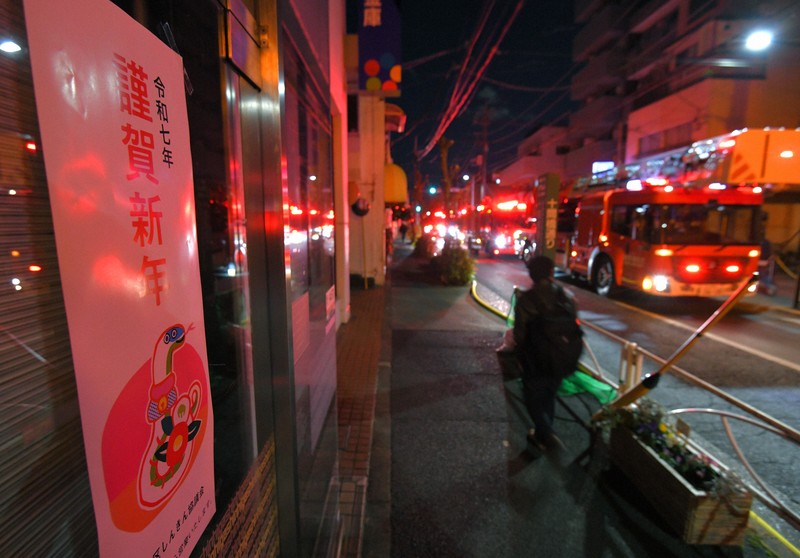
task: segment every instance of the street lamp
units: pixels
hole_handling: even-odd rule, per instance
[[[761,51],[766,49],[771,45],[773,38],[773,34],[771,31],[763,30],[757,30],[750,33],[747,37],[745,43],[745,48],[752,51]]]
[[[0,50],[7,53],[13,53],[18,52],[22,49],[17,43],[11,40],[3,40],[0,44]]]

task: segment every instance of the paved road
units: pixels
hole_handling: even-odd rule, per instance
[[[609,467],[601,444],[592,446],[586,424],[600,404],[586,393],[571,397],[558,409],[556,425],[568,448],[561,459],[551,460],[527,447],[525,436],[529,423],[521,403],[518,381],[503,379],[493,353],[505,328],[504,322],[470,298],[467,287],[440,287],[426,280],[418,267],[398,254],[388,293],[390,371],[378,390],[389,397],[390,460],[385,469],[370,472],[370,491],[379,483],[387,484],[389,492],[392,557],[602,557],[727,557],[756,558],[770,555],[752,543],[742,547],[692,546],[684,543],[665,527],[656,512]],[[370,543],[366,540],[364,556],[373,556]]]

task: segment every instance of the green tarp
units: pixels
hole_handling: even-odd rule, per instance
[[[617,395],[616,389],[607,384],[595,379],[589,375],[581,371],[577,371],[564,379],[558,391],[558,395],[565,396],[574,395],[580,393],[588,393],[595,397],[600,403],[604,405],[609,403],[615,399]]]

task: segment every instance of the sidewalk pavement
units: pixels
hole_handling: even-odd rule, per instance
[[[351,319],[337,333],[337,360],[341,495],[344,537],[339,555],[349,557],[401,558],[450,557],[641,557],[650,556],[755,558],[773,555],[753,542],[740,547],[687,545],[664,526],[654,511],[608,463],[603,444],[590,444],[589,418],[601,405],[587,393],[560,399],[555,427],[568,448],[560,460],[550,459],[528,447],[525,436],[530,425],[517,381],[503,379],[495,354],[505,328],[504,320],[475,302],[467,287],[442,287],[428,278],[421,260],[410,256],[410,245],[397,245],[386,286],[351,291]]]

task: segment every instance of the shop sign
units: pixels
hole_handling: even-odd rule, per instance
[[[213,461],[213,422],[199,272],[191,159],[182,60],[178,55],[113,4],[105,0],[24,0],[25,12],[43,154],[52,209],[59,265],[76,377],[85,448],[101,556],[188,557],[215,512]]]
[[[358,11],[359,90],[363,93],[389,97],[399,96],[402,78],[401,57],[401,17],[394,0],[358,0]]]

